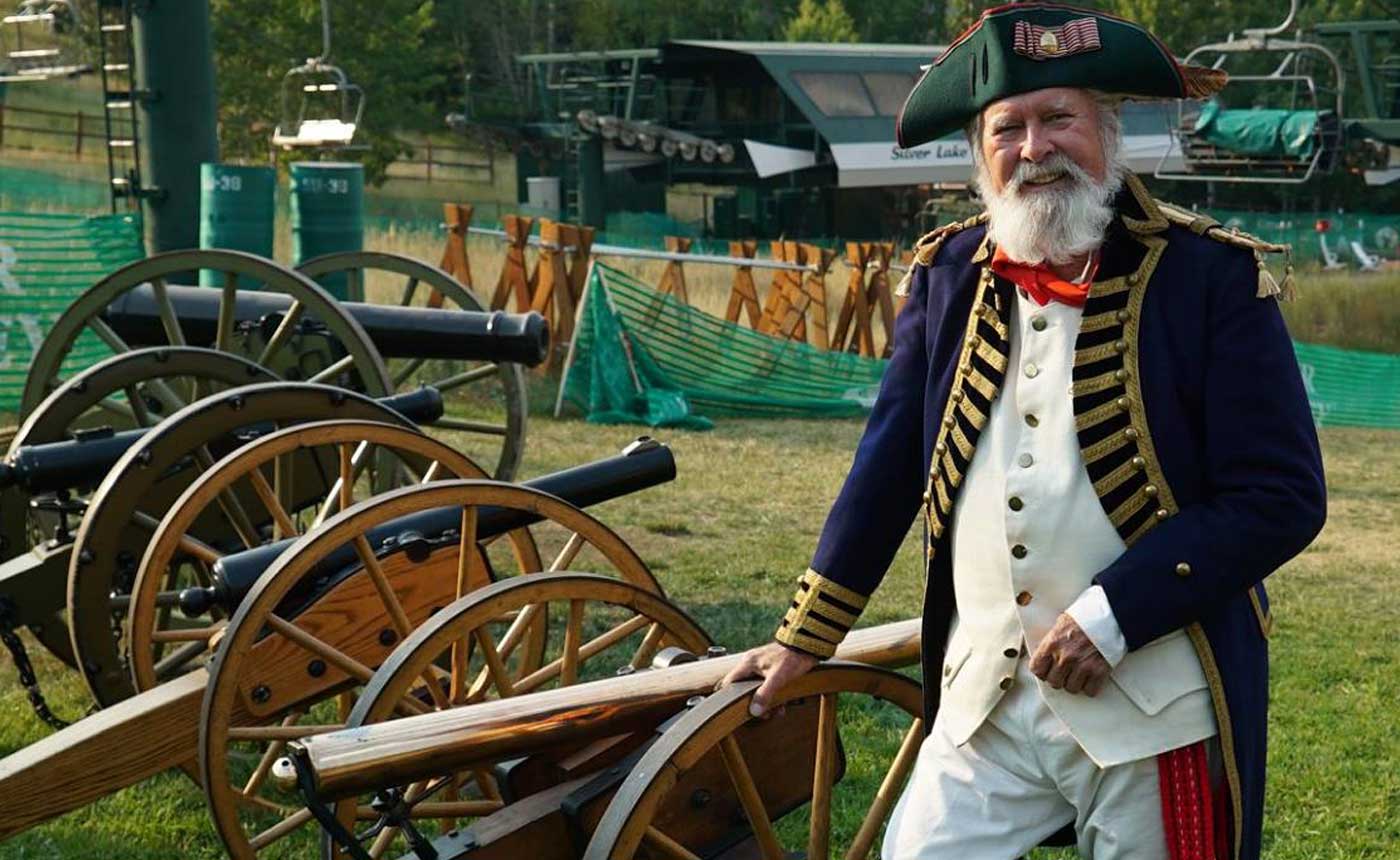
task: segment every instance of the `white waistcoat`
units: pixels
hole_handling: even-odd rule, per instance
[[[1015,291],[1008,374],[980,438],[954,511],[950,544],[958,615],[950,632],[939,715],[954,743],[966,743],[1017,677],[1017,662],[1032,652],[1057,619],[1092,583],[1092,577],[1126,550],[1100,503],[1083,464],[1069,391],[1081,310],[1054,301],[1042,308]],[[1070,694],[1036,681],[1045,700],[1090,757],[1103,767],[1161,753],[1215,735],[1216,725],[1204,672],[1186,633],[1180,629],[1124,656],[1097,697]]]

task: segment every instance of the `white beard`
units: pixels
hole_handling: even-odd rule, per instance
[[[1122,170],[1111,161],[1107,178],[1100,183],[1064,154],[1056,153],[1040,163],[1020,162],[1013,176],[999,193],[994,191],[988,170],[981,158],[977,160],[975,184],[984,201],[988,215],[988,233],[999,248],[1014,261],[1030,265],[1043,263],[1064,264],[1099,247],[1114,216],[1112,201],[1123,185]],[[1028,193],[1021,193],[1024,181],[1056,174],[1066,175],[1053,186]]]

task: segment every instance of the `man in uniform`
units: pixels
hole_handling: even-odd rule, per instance
[[[1028,3],[988,10],[934,62],[912,92],[896,124],[900,145],[910,147],[966,127],[986,214],[936,231],[920,242],[882,387],[851,469],[775,642],[750,652],[726,681],[762,676],[751,710],[761,716],[778,688],[833,653],[884,574],[917,512],[925,519],[927,568],[922,647],[928,735],[885,835],[885,858],[1013,859],[1069,825],[1084,857],[1192,860],[1258,858],[1263,805],[1269,612],[1262,579],[1310,543],[1326,517],[1322,465],[1311,414],[1263,252],[1282,250],[1152,199],[1118,158],[1122,98],[1200,98],[1224,86],[1223,72],[1180,65],[1152,35],[1128,20],[1057,4]]]

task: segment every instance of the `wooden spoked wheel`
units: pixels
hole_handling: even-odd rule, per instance
[[[914,762],[923,736],[921,685],[897,673],[859,664],[827,663],[796,680],[777,695],[786,712],[767,721],[751,720],[748,709],[757,681],[729,686],[710,696],[679,718],[632,768],[603,813],[584,854],[584,860],[626,860],[643,857],[690,858],[709,856],[751,838],[763,860],[782,860],[800,851],[813,860],[839,856],[854,860],[868,856]],[[701,807],[693,801],[700,790],[711,800]],[[861,746],[858,754],[852,757],[842,742]]]
[[[490,699],[510,697],[597,679],[647,666],[660,648],[673,645],[702,656],[713,642],[694,620],[665,598],[630,583],[585,572],[524,577],[492,584],[450,604],[399,646],[371,680],[346,722],[351,728],[393,719],[405,713],[467,706]],[[409,808],[415,830],[428,837],[457,828],[461,819],[490,814],[506,805],[496,777],[480,770],[449,773],[406,786],[394,787]],[[624,756],[636,744],[619,739],[599,746],[599,755],[565,764],[560,759],[583,759],[576,750],[519,762],[512,772],[522,774],[503,795],[518,797],[544,785],[590,772]],[[409,846],[400,827],[379,823],[370,798],[339,803],[336,814],[349,831],[369,828],[362,843],[372,857],[400,856]],[[521,674],[511,660],[493,660],[498,643],[509,643],[536,618],[549,619],[544,665],[529,674]],[[330,856],[339,857],[338,846],[328,845]],[[442,696],[425,687],[436,683]]]
[[[142,349],[113,356],[70,378],[36,405],[20,425],[10,443],[7,456],[26,446],[65,441],[78,432],[106,427],[119,431],[149,427],[180,408],[196,395],[227,387],[275,380],[275,375],[240,357],[211,350],[187,347]],[[34,507],[28,494],[18,488],[0,489],[0,509],[7,513],[0,521],[0,560],[10,559],[42,541],[66,542],[64,522],[79,511],[90,486],[53,494]],[[29,628],[40,642],[68,665],[75,666],[63,605],[54,605],[52,619]]]
[[[662,593],[657,581],[634,551],[615,533],[588,514],[555,497],[527,487],[491,481],[452,480],[388,492],[340,512],[284,550],[244,599],[220,636],[202,709],[199,755],[201,778],[217,831],[231,857],[300,856],[316,843],[312,817],[296,793],[268,781],[268,772],[289,740],[344,727],[364,687],[393,649],[438,610],[466,594],[507,576],[582,567],[618,578],[651,593]],[[542,615],[512,640],[478,641],[492,662],[508,663],[522,650],[514,676],[521,679],[540,669],[547,626]],[[531,571],[496,536],[499,523],[514,530],[526,523],[546,562]],[[451,704],[446,690],[429,681],[423,687],[439,707]]]
[[[316,382],[346,383],[373,396],[386,396],[392,388],[386,367],[362,327],[333,298],[308,277],[256,255],[224,250],[188,250],[158,254],[117,269],[78,297],[54,324],[33,359],[22,397],[21,413],[26,414],[63,381],[66,361],[81,337],[89,345],[103,344],[117,354],[130,352],[134,346],[199,346],[242,355],[288,379],[297,376]],[[202,326],[197,340],[193,326],[188,336],[180,321],[178,309],[169,296],[167,279],[200,270],[221,273],[220,297],[216,324]],[[145,343],[129,343],[105,317],[109,306],[136,290],[150,290],[161,323]],[[239,296],[249,294],[280,293],[292,299],[275,330],[266,338],[249,338],[239,325]],[[323,327],[344,354],[309,368],[297,349],[305,323]]]
[[[203,663],[210,651],[209,641],[222,627],[228,610],[212,601],[205,602],[204,612],[194,615],[188,600],[180,610],[173,609],[183,589],[212,585],[212,568],[224,554],[190,534],[194,524],[239,485],[246,485],[258,501],[251,515],[255,522],[270,523],[269,542],[291,539],[319,526],[329,516],[385,488],[400,477],[421,483],[448,478],[487,478],[484,471],[463,454],[410,428],[377,422],[350,420],[313,422],[279,430],[235,450],[191,483],[158,525],[142,559],[131,594],[126,645],[132,682],[138,693]],[[299,470],[290,457],[335,466],[328,487],[324,480],[300,491],[289,483]],[[515,535],[531,564],[537,564],[538,553],[532,548],[527,529]]]
[[[144,553],[157,525],[189,484],[229,452],[249,441],[249,435],[316,420],[361,419],[412,427],[403,416],[373,399],[339,388],[316,384],[278,382],[232,388],[190,404],[150,430],[118,460],[90,497],[88,507],[74,539],[68,574],[67,607],[72,647],[94,700],[103,708],[134,693],[122,643],[129,597]],[[244,481],[217,495],[218,505],[203,510],[185,533],[217,553],[261,545],[272,518],[260,521],[261,501],[253,486]],[[295,469],[289,481],[302,491],[323,499],[335,479],[335,459],[319,463],[304,457],[291,459]]]
[[[486,467],[497,480],[510,480],[517,474],[524,452],[528,406],[526,378],[521,365],[503,362],[430,360],[420,358],[386,358],[392,383],[399,392],[427,384],[441,391],[447,411],[432,426],[457,431],[452,443]],[[298,271],[314,279],[340,273],[348,275],[350,294],[370,303],[434,307],[480,312],[490,310],[469,290],[444,270],[412,258],[383,252],[343,252],[315,258],[298,266]]]

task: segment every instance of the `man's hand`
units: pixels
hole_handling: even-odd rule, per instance
[[[1050,631],[1041,641],[1028,665],[1032,673],[1055,689],[1062,689],[1071,694],[1082,693],[1091,697],[1096,696],[1113,670],[1097,648],[1069,614],[1061,614]]]
[[[776,641],[743,653],[738,664],[717,684],[717,689],[742,680],[761,678],[763,682],[755,692],[750,705],[750,714],[755,717],[766,718],[775,694],[789,682],[808,672],[819,662],[818,658],[787,647]]]

